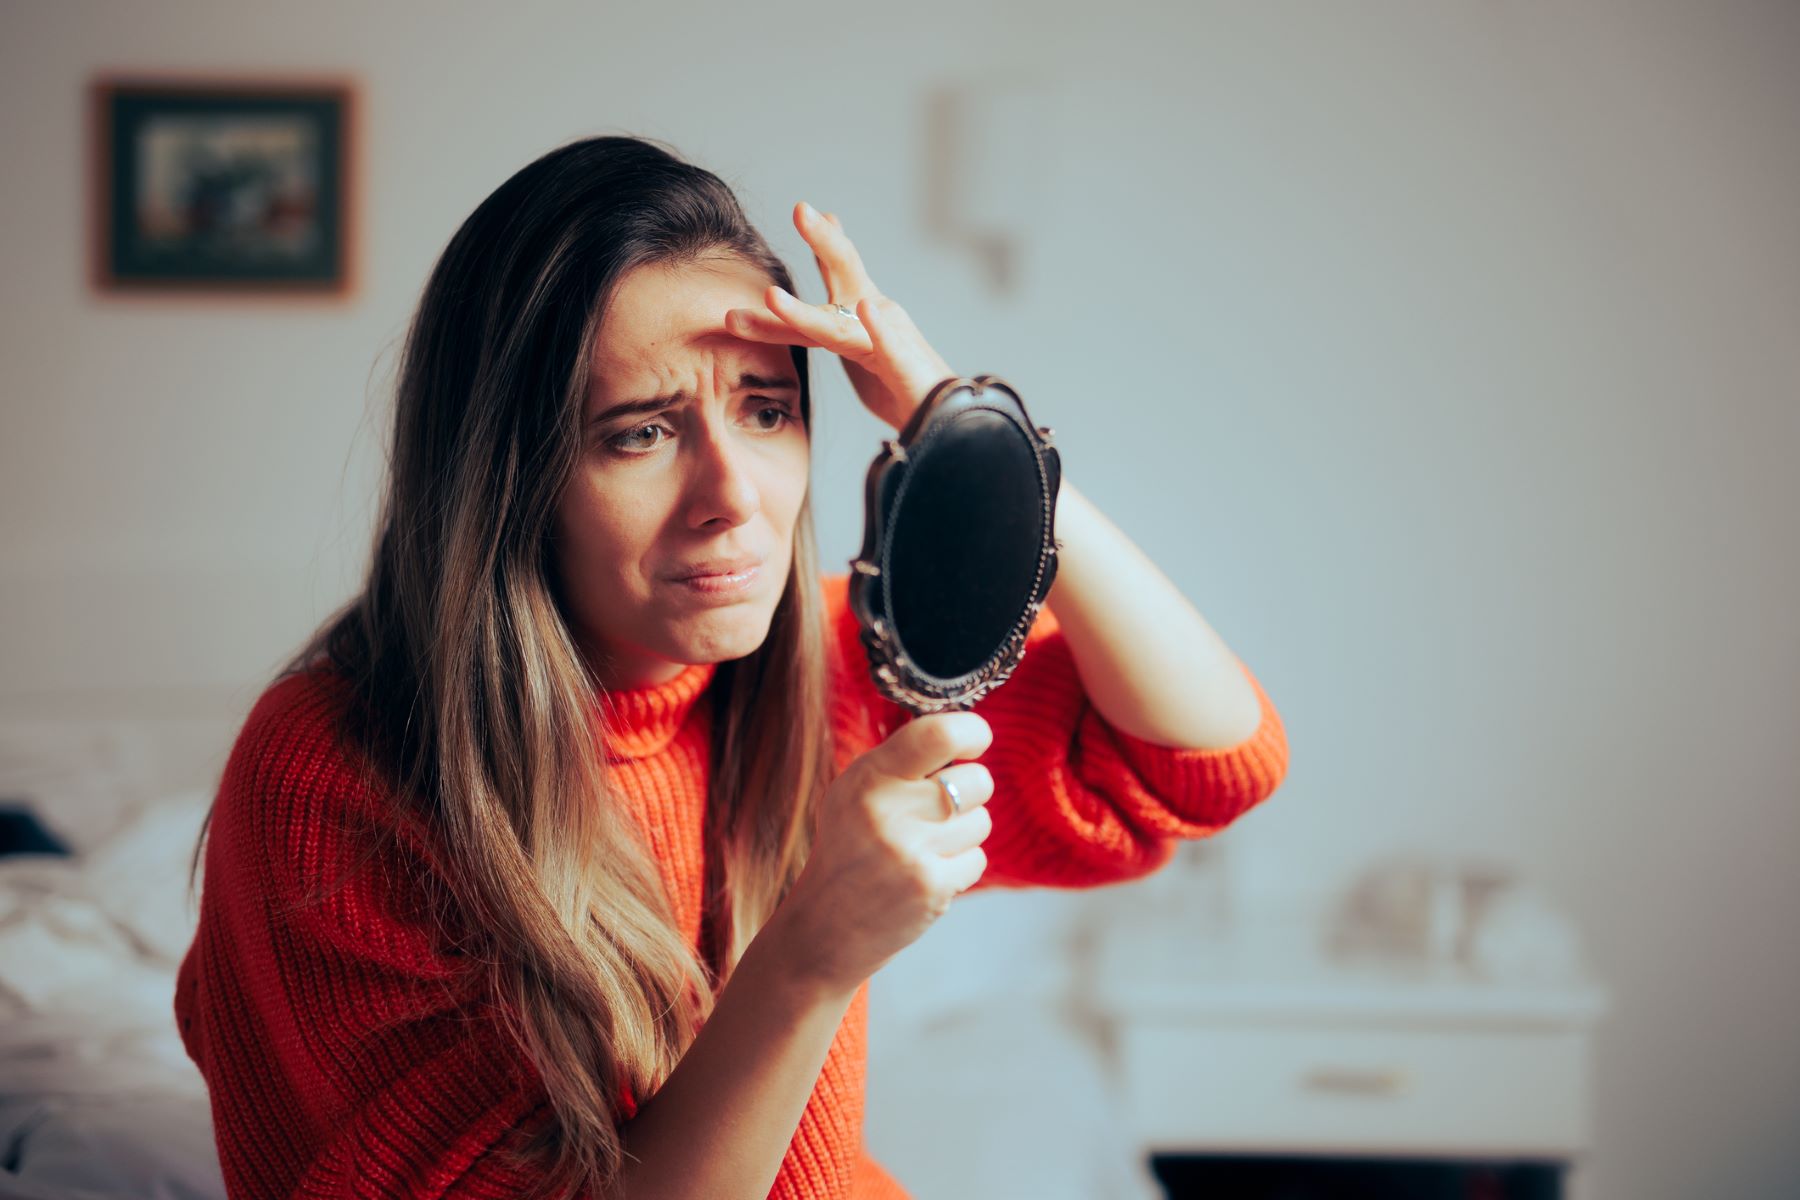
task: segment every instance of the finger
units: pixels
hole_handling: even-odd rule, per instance
[[[992,731],[987,721],[977,713],[964,711],[922,715],[904,724],[870,752],[878,769],[894,779],[919,780],[957,760],[978,758],[992,742]]]
[[[954,824],[973,811],[985,807],[994,794],[994,780],[988,768],[980,762],[957,762],[932,773],[922,780],[899,782],[884,790],[883,808],[887,811],[921,823],[930,831],[946,824]],[[957,808],[952,811],[945,783],[956,792]]]
[[[947,820],[932,822],[928,825],[922,842],[926,849],[943,857],[952,857],[984,843],[993,830],[993,822],[990,809],[984,805]]]
[[[966,813],[972,808],[984,805],[991,799],[994,789],[993,777],[988,767],[980,762],[968,761],[954,763],[933,773],[925,780],[920,781],[921,789],[918,794],[924,798],[920,810],[922,815],[941,818],[951,817],[947,791],[942,780],[955,790],[959,812]]]
[[[819,341],[801,332],[784,320],[765,309],[738,308],[727,311],[725,322],[727,332],[746,340],[775,344],[799,345],[815,348],[828,348]]]
[[[986,854],[981,847],[977,846],[940,861],[944,864],[938,870],[940,879],[958,893],[966,891],[980,881],[989,863]]]
[[[926,345],[908,316],[898,304],[885,298],[873,297],[858,303],[857,312],[878,362],[883,363],[897,388],[907,399],[916,403],[922,401],[935,385],[954,374],[938,355]]]
[[[775,315],[822,346],[842,355],[858,358],[867,356],[873,348],[869,335],[858,320],[801,301],[776,285],[770,285],[765,294],[766,303]]]
[[[795,225],[813,251],[831,299],[849,302],[853,299],[878,294],[879,290],[870,278],[859,252],[834,215],[822,214],[803,200],[795,206]]]

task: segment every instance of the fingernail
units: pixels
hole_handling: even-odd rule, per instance
[[[815,217],[818,215],[816,210],[807,202],[803,200],[800,203],[803,213],[810,217]]]
[[[987,721],[981,716],[972,712],[966,712],[958,715],[957,722],[961,739],[966,741],[985,744],[991,740],[991,729]]]

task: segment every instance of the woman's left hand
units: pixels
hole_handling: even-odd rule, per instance
[[[881,295],[870,278],[857,251],[834,214],[822,214],[803,201],[795,205],[794,224],[813,251],[830,300],[824,305],[807,304],[772,283],[764,294],[766,309],[736,308],[726,314],[726,329],[734,335],[754,341],[824,348],[838,355],[859,398],[874,415],[899,430],[934,386],[955,375],[896,302]],[[833,303],[853,309],[858,319],[834,311]]]

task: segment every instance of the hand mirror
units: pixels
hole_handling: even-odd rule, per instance
[[[1050,429],[1033,425],[1016,391],[994,375],[950,378],[937,385],[870,466],[865,487],[865,535],[860,554],[850,562],[849,597],[879,692],[916,715],[967,708],[1006,680],[1023,657],[1027,634],[1051,588],[1057,565],[1054,519],[1061,463]]]

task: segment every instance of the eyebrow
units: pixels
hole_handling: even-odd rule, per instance
[[[619,402],[589,417],[588,424],[592,425],[621,416],[652,413],[692,399],[692,394],[684,390],[678,390],[665,395]],[[753,389],[799,391],[798,381],[792,378],[773,378],[747,372],[740,375],[733,391],[740,392]]]

